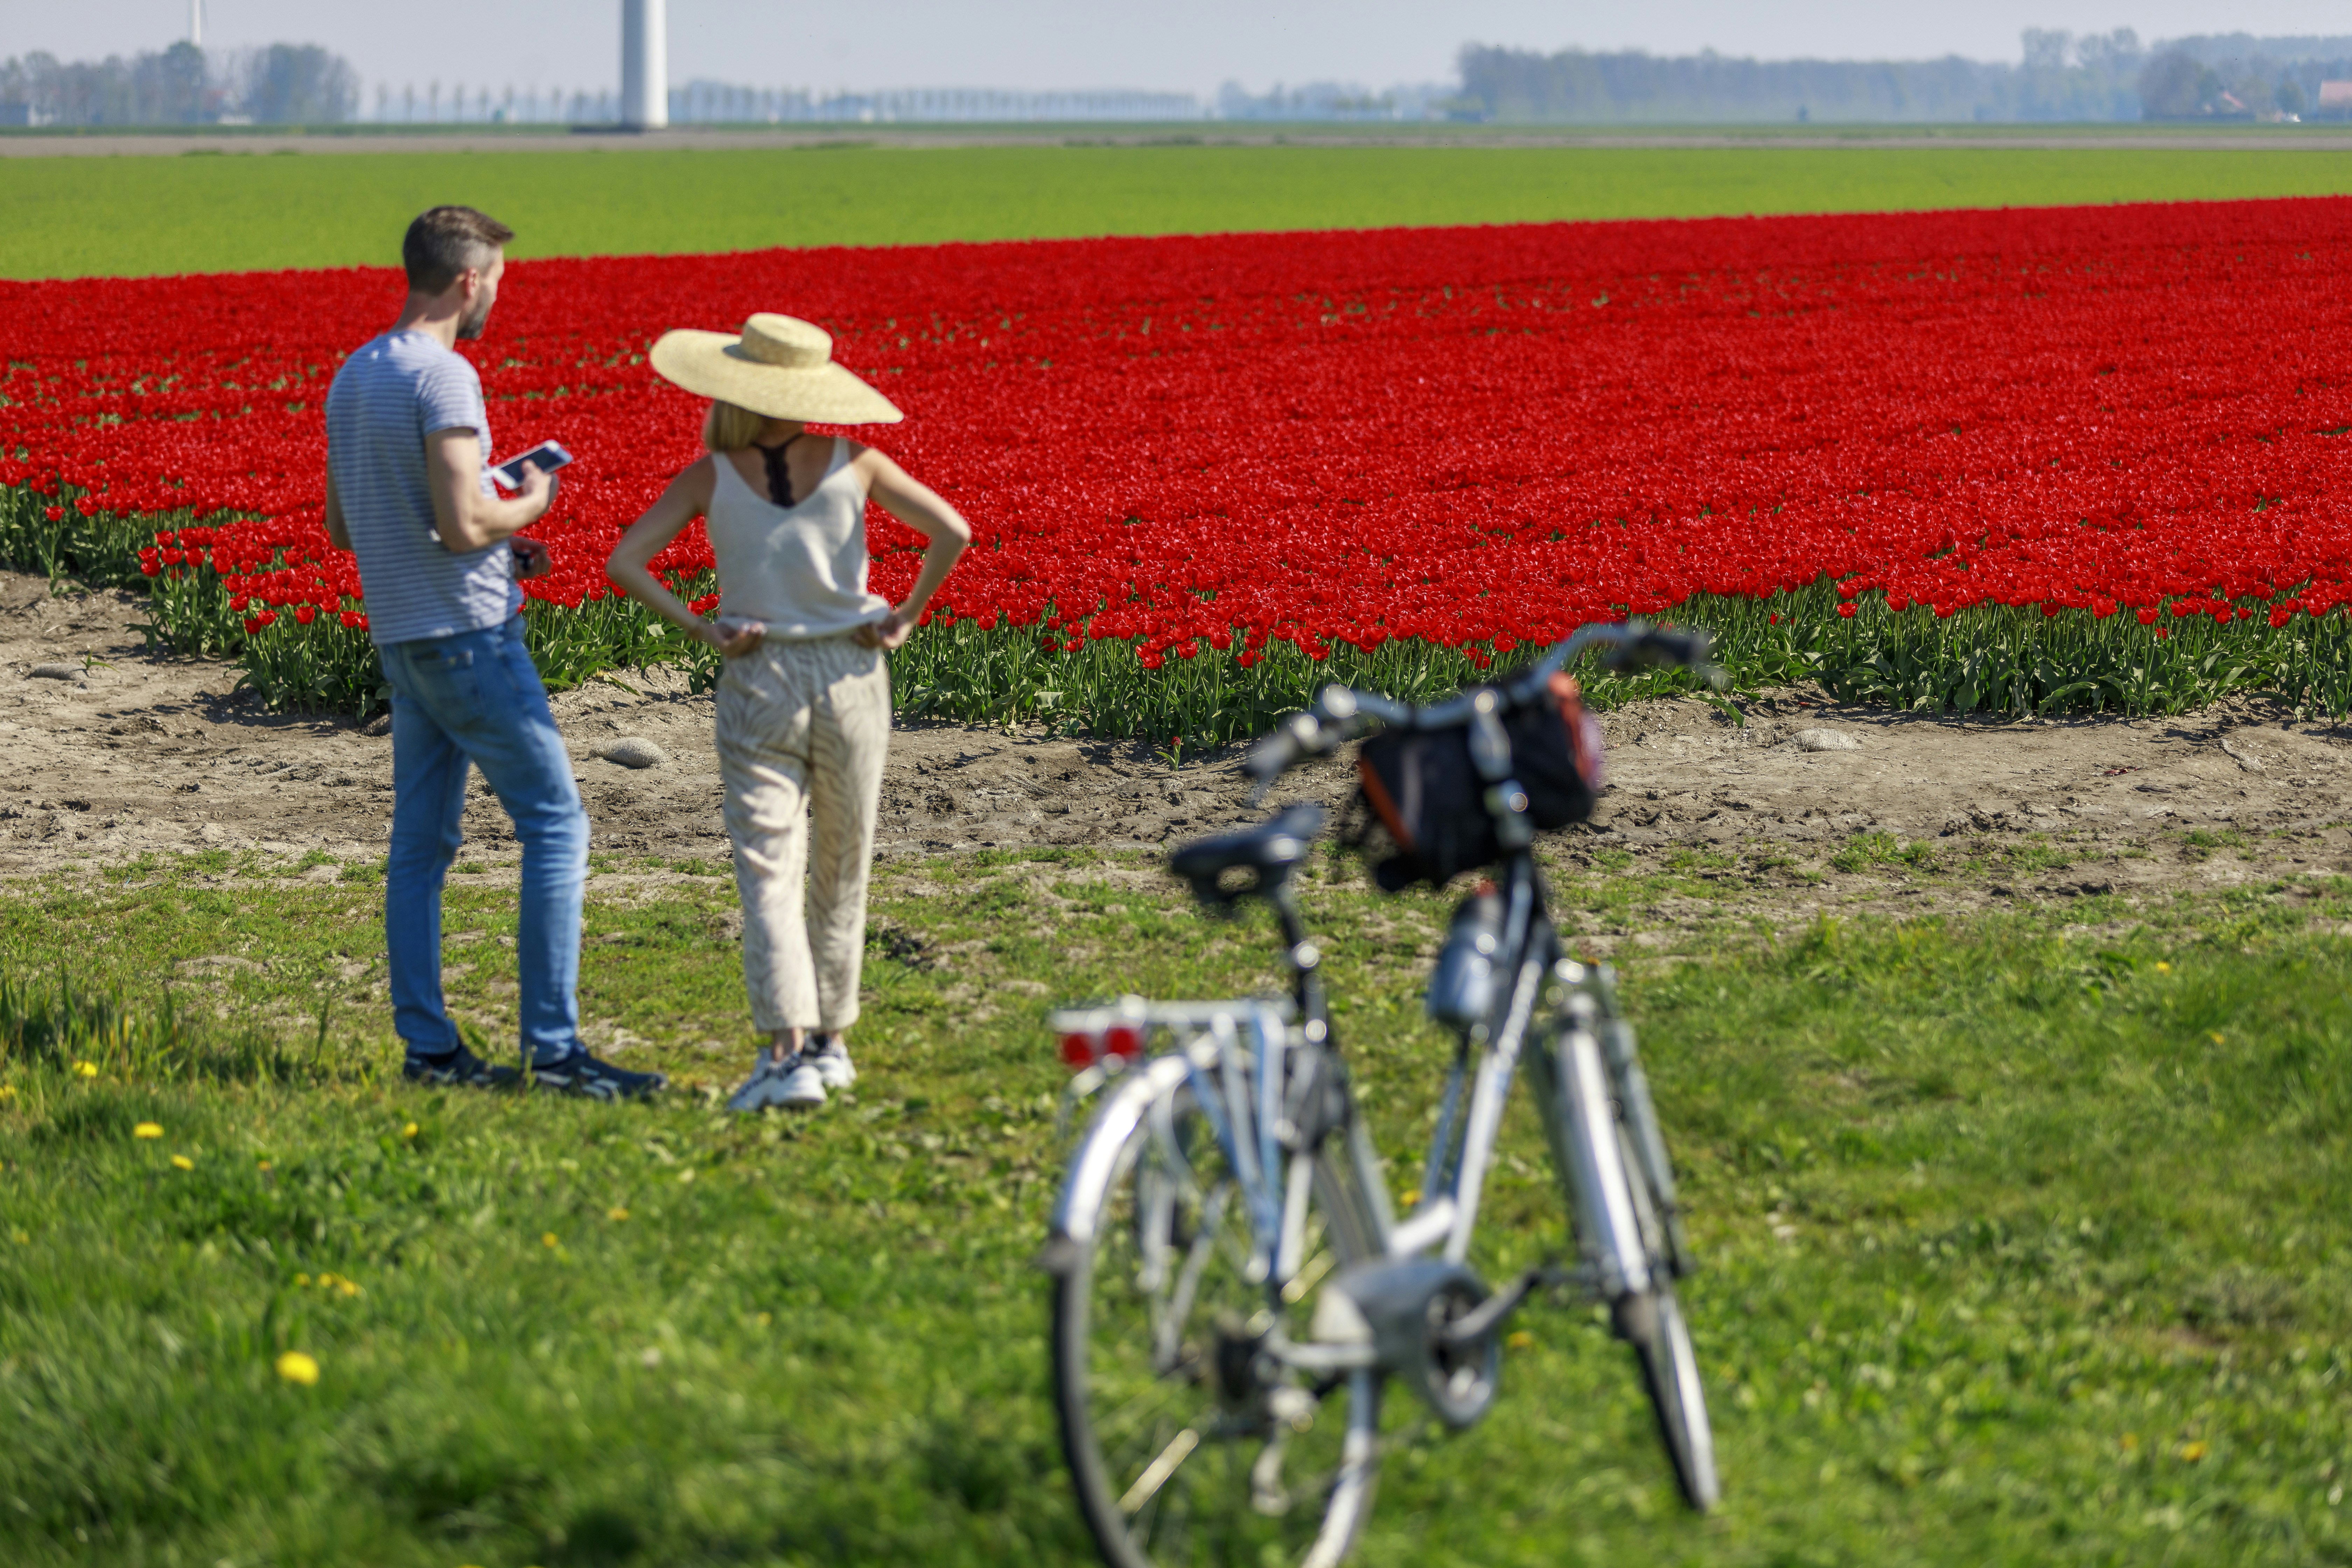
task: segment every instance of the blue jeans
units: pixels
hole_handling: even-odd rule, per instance
[[[445,1008],[441,983],[441,905],[444,877],[463,840],[462,819],[469,763],[478,766],[509,816],[523,848],[517,949],[521,1047],[535,1063],[545,1064],[578,1049],[576,991],[588,829],[565,746],[554,724],[543,685],[524,647],[521,617],[496,628],[381,647],[379,651],[392,688],[394,800],[384,909],[395,1030],[412,1053],[440,1054],[462,1043]]]

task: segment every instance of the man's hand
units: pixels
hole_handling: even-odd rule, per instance
[[[530,507],[533,519],[542,516],[551,508],[558,491],[559,480],[553,474],[543,472],[534,464],[526,462],[520,469],[521,482],[515,498],[518,501]]]
[[[730,616],[722,616],[707,624],[703,638],[728,658],[741,658],[756,652],[764,640],[766,627],[762,622]]]
[[[551,571],[551,557],[548,546],[541,541],[517,536],[510,540],[516,561],[516,576],[520,580],[529,580],[546,575]]]
[[[521,485],[513,499],[501,500],[484,492],[481,451],[476,434],[471,428],[455,427],[427,436],[427,478],[433,498],[435,530],[446,549],[463,553],[488,549],[541,519],[557,495],[553,477],[527,463],[520,471]]]
[[[908,616],[902,607],[893,609],[883,620],[856,627],[852,636],[860,646],[884,651],[896,650],[907,641],[913,628],[913,617]]]

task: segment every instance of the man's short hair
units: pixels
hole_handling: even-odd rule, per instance
[[[443,205],[424,212],[410,224],[404,239],[401,254],[411,290],[428,295],[442,294],[466,269],[487,267],[493,254],[514,237],[510,228],[476,209],[460,205]]]

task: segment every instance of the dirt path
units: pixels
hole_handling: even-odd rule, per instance
[[[2173,720],[1965,722],[1827,707],[1789,694],[1749,704],[1745,726],[1695,700],[1641,704],[1606,716],[1612,788],[1591,828],[1559,840],[1561,854],[1610,866],[1696,865],[1793,914],[1837,896],[1834,878],[1904,868],[1900,847],[1938,862],[1964,858],[1996,869],[1967,886],[1869,882],[1871,901],[1992,900],[2144,891],[2352,867],[2352,733],[2241,704]],[[268,715],[236,687],[229,666],[143,654],[138,598],[119,592],[53,597],[39,578],[0,574],[0,877],[41,875],[210,847],[343,860],[383,854],[391,801],[391,741],[341,721]],[[1235,752],[1170,766],[1144,748],[954,725],[913,725],[894,737],[878,833],[884,858],[1042,845],[1157,847],[1244,819]],[[726,858],[708,698],[688,698],[679,679],[659,672],[595,681],[554,699],[603,855],[715,861]],[[477,782],[466,817],[469,859],[497,864],[516,853],[502,814]],[[1284,794],[1344,801],[1351,775],[1332,763],[1290,779]],[[626,766],[624,742],[650,742],[660,760]]]

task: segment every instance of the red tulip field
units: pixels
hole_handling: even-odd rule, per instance
[[[501,456],[555,437],[579,456],[546,522],[557,572],[530,586],[533,645],[554,679],[690,649],[604,584],[609,543],[698,448],[699,404],[654,377],[643,351],[667,327],[730,328],[758,309],[805,315],[835,333],[835,354],[908,410],[906,424],[864,432],[963,510],[979,537],[897,669],[901,704],[962,717],[1055,716],[1098,731],[1219,740],[1252,731],[1332,674],[1431,693],[1594,618],[1655,614],[1714,626],[1742,683],[1819,678],[1845,694],[1932,709],[2168,710],[2253,686],[2334,712],[2352,702],[2342,605],[2352,597],[2352,199],[1026,243],[515,263],[476,359]],[[389,269],[0,284],[8,339],[0,391],[0,552],[22,564],[150,579],[162,637],[237,657],[273,701],[356,708],[375,700],[362,583],[321,532],[323,395],[341,354],[389,323],[401,287]],[[919,540],[874,512],[875,586],[895,595],[912,580]],[[711,590],[698,526],[659,563],[698,594]]]

